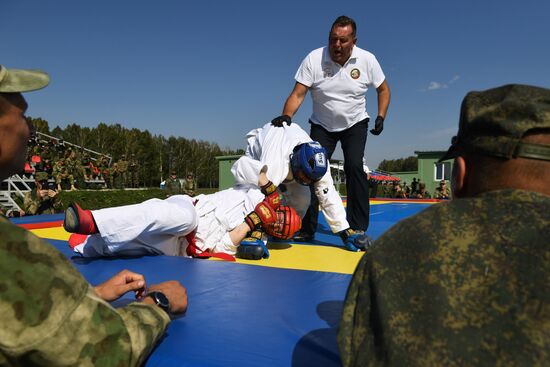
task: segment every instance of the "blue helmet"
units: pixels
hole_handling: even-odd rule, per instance
[[[292,173],[295,180],[302,185],[309,185],[320,180],[325,175],[328,166],[326,156],[326,150],[317,142],[313,141],[295,146],[290,161]]]

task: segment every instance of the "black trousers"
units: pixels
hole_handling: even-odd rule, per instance
[[[347,200],[347,219],[352,229],[367,231],[369,223],[369,214],[370,208],[367,176],[364,172],[363,165],[364,150],[366,145],[368,126],[368,118],[359,122],[350,128],[339,132],[329,132],[321,126],[310,121],[311,128],[310,137],[314,140],[319,142],[327,151],[327,158],[330,159],[335,149],[337,142],[340,141],[344,155],[344,170],[346,178]],[[310,187],[311,195],[311,204],[302,222],[302,232],[313,235],[317,228],[319,209],[319,203],[312,187]]]

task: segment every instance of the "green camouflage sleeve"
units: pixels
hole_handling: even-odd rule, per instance
[[[473,198],[453,200],[431,206],[420,213],[401,221],[377,239],[360,262],[353,276],[344,305],[338,336],[338,340],[343,366],[391,365],[400,366],[548,366],[550,351],[550,230],[550,197],[518,190],[503,190],[481,194]]]
[[[356,358],[366,355],[370,355],[372,351],[369,350],[372,343],[368,342],[370,330],[369,331],[370,299],[370,294],[368,285],[365,281],[367,276],[367,256],[364,254],[355,271],[351,282],[347,292],[337,338],[343,367],[362,365],[356,362]],[[367,348],[362,355],[355,353],[362,348]]]
[[[32,191],[30,192],[25,193],[24,200],[24,205],[23,203],[25,213],[28,214],[35,215],[38,211],[39,205],[40,207],[40,202],[37,200],[32,198]]]
[[[43,365],[140,365],[162,335],[169,322],[168,316],[157,307],[134,303],[117,310],[97,296],[91,287],[63,254],[42,240],[4,220],[0,220],[0,234],[3,239],[0,243],[0,324],[0,364]]]
[[[61,212],[63,209],[63,205],[60,198],[60,194],[59,193],[54,197],[53,202],[53,208],[55,213]]]

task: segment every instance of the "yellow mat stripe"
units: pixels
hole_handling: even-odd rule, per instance
[[[331,272],[347,274],[352,274],[363,253],[354,253],[341,248],[326,246],[287,244],[274,243],[269,245],[270,251],[270,258],[256,261],[237,259],[237,263],[278,268],[316,271]],[[61,227],[54,227],[52,228],[30,230],[40,238],[68,241],[70,234]]]
[[[316,271],[329,272],[348,274],[353,274],[353,273],[364,252],[351,252],[341,248],[325,246],[305,245],[290,244],[292,245],[269,244],[270,259],[258,261],[237,259],[238,263],[279,268]]]
[[[63,227],[53,227],[49,228],[39,229],[35,229],[29,230],[37,236],[42,238],[68,241],[70,234],[63,229]]]

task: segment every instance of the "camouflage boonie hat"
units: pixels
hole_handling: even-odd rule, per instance
[[[35,180],[38,181],[46,181],[50,178],[49,177],[47,172],[36,172],[35,175]]]
[[[24,92],[36,90],[46,87],[49,83],[49,75],[43,71],[35,70],[8,69],[0,64],[0,93],[11,93]]]
[[[533,159],[550,160],[550,145],[534,144],[521,141],[522,137],[531,130],[538,129],[550,129],[550,89],[524,85],[512,84],[484,91],[468,93],[462,102],[458,133],[452,140],[451,146],[440,162],[457,156],[464,152],[476,153],[508,159],[520,157]]]

